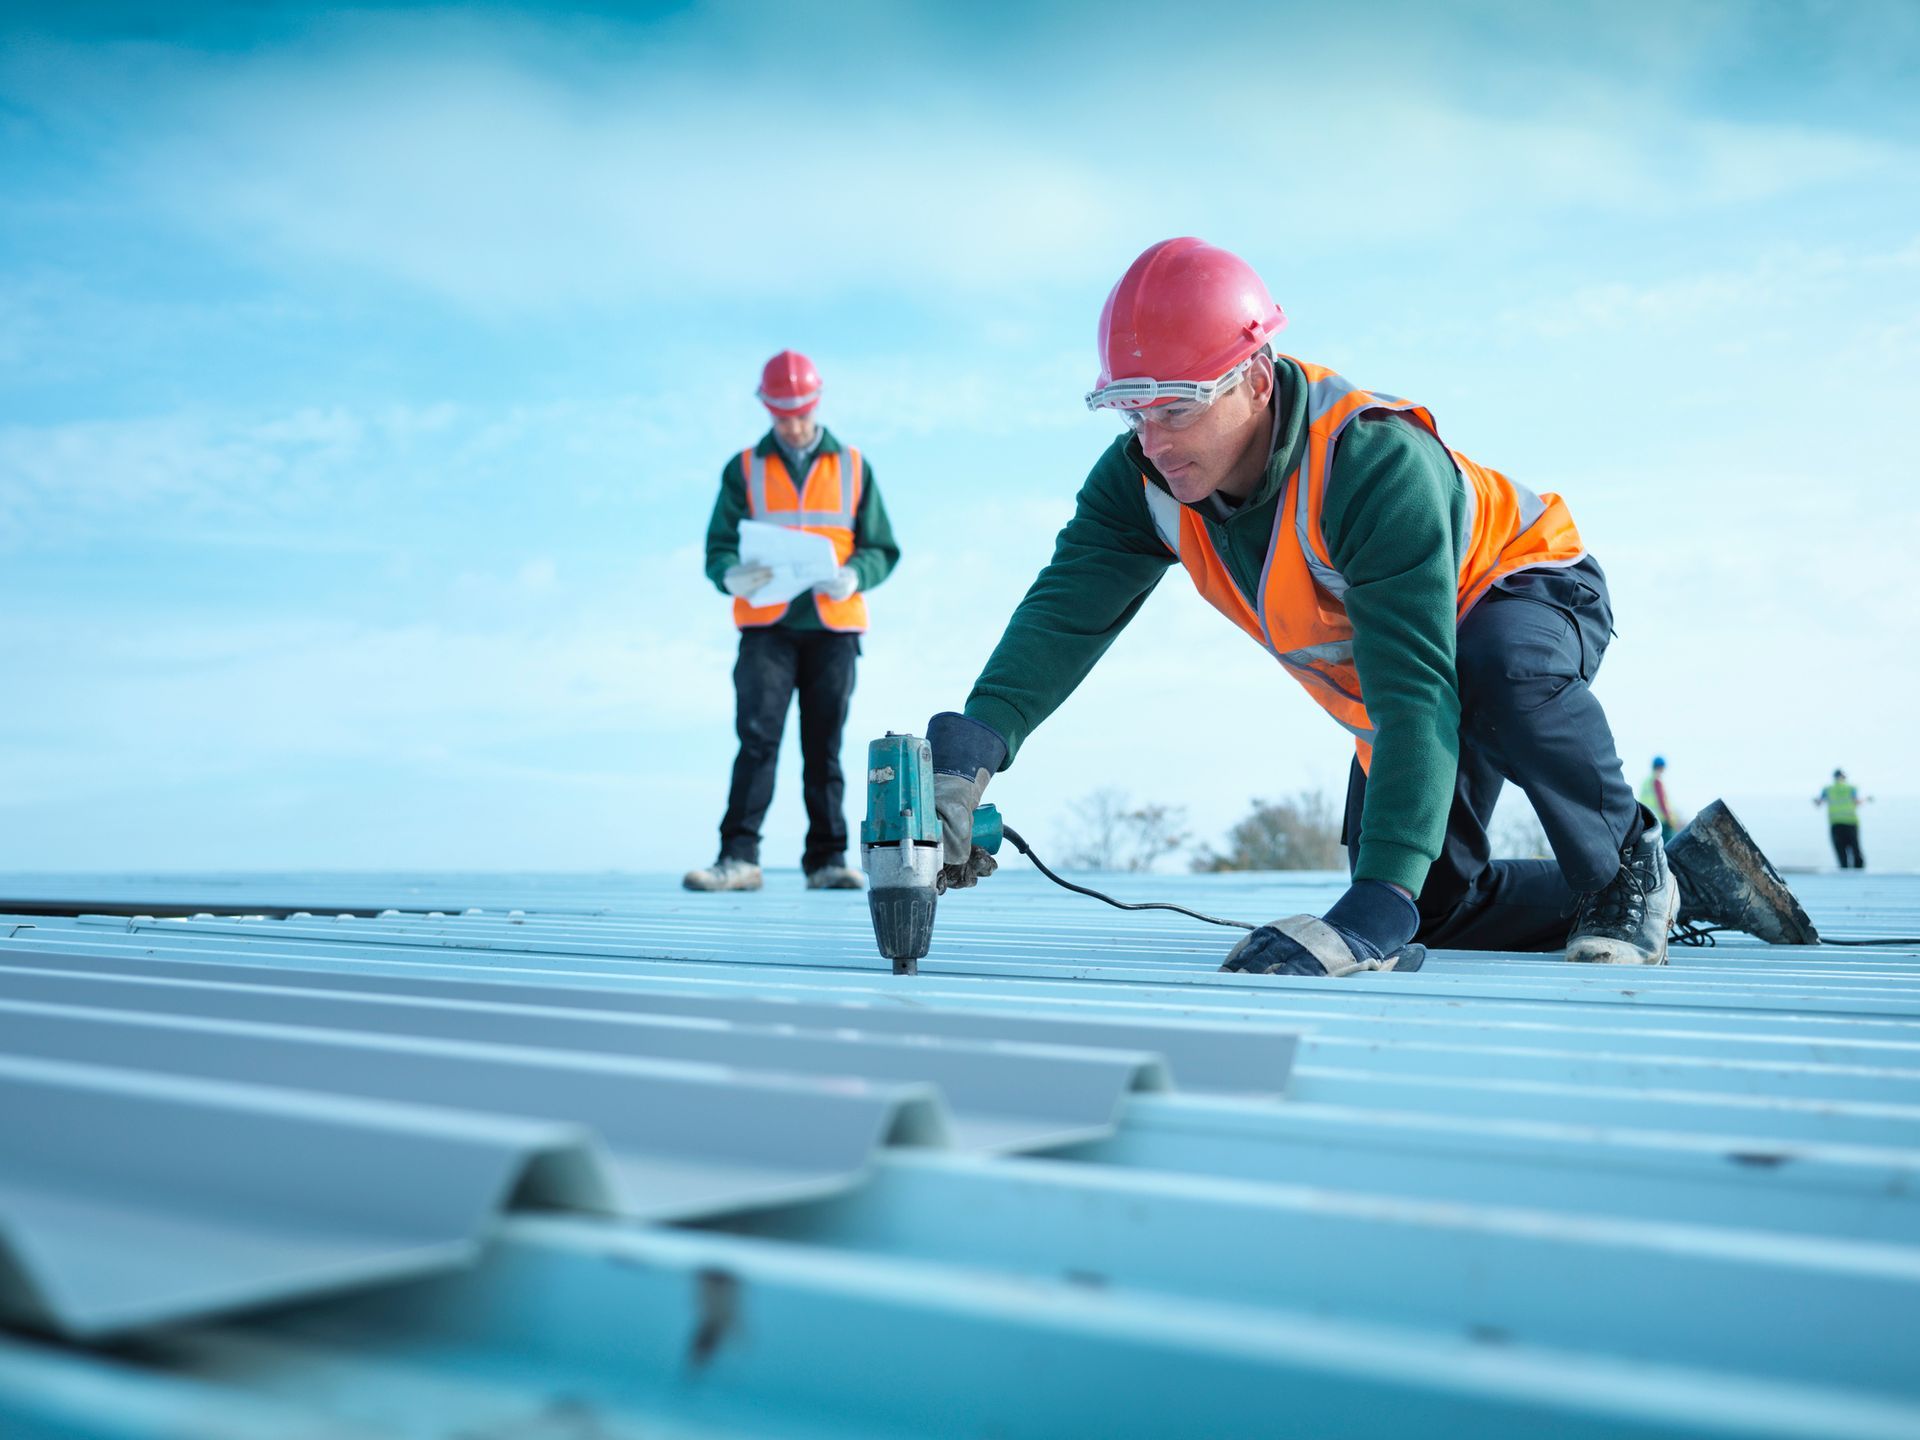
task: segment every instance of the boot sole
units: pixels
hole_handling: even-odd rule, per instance
[[[1636,952],[1628,955],[1614,953],[1598,954],[1576,954],[1580,942],[1569,945],[1565,958],[1571,963],[1623,966],[1662,966],[1667,964],[1669,931],[1680,910],[1680,895],[1677,881],[1669,874],[1666,889],[1665,916],[1659,949],[1652,957],[1642,956]],[[1595,944],[1600,945],[1624,943],[1595,940]]]
[[[1717,901],[1688,908],[1688,917],[1745,931],[1770,944],[1818,944],[1818,932],[1790,889],[1724,801],[1713,800],[1667,846],[1669,866],[1700,895]]]

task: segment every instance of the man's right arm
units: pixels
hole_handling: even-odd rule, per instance
[[[1007,758],[1000,768],[1009,767],[1025,738],[1065,701],[1134,616],[1174,559],[1152,526],[1139,469],[1126,457],[1124,443],[1118,439],[1096,464],[1077,497],[1075,514],[1058,535],[1053,556],[1016,609],[965,705],[964,715],[991,727],[1007,744]]]
[[[736,453],[723,469],[720,487],[707,532],[705,573],[718,590],[727,593],[723,578],[727,570],[739,563],[739,524],[747,515],[746,484],[740,457]]]

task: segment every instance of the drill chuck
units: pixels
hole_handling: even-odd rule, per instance
[[[881,955],[893,962],[896,973],[914,973],[918,962],[930,949],[938,894],[937,885],[941,861],[940,846],[905,842],[894,845],[863,847],[863,858],[869,882],[868,898],[876,943]]]

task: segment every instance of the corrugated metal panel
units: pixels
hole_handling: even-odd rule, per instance
[[[187,1081],[145,1070],[33,1061],[7,1036],[0,1069],[0,1320],[91,1336],[471,1262],[496,1212],[509,1201],[611,1211],[610,1185],[578,1128],[343,1099],[230,1082]]]
[[[225,1077],[243,1074],[272,1083],[423,1102],[587,1115],[617,1151],[706,1149],[709,1130],[740,1132],[741,1120],[710,1094],[766,1072],[784,1089],[807,1094],[803,1076],[830,1080],[832,1102],[794,1113],[791,1120],[812,1137],[845,1111],[846,1081],[937,1085],[951,1108],[943,1137],[967,1148],[1032,1148],[1106,1131],[1127,1091],[1167,1088],[1166,1068],[1154,1055],[1084,1046],[1050,1046],[946,1037],[803,1031],[787,1026],[531,1006],[215,983],[0,971],[0,1049],[55,1058],[110,1056],[159,1071]],[[571,1078],[585,1071],[607,1090],[604,1113],[545,1093],[554,1086],[571,1095]],[[686,1117],[686,1135],[627,1118],[658,1112]],[[756,1160],[782,1151],[770,1136],[749,1134],[745,1153]]]
[[[918,978],[896,978],[875,957],[859,895],[686,896],[663,882],[358,878],[170,881],[115,897],[316,912],[294,919],[44,920],[0,938],[0,1051],[103,1089],[99,1067],[163,1078],[150,1105],[181,1110],[148,1148],[191,1155],[230,1110],[273,1132],[283,1152],[370,1157],[331,1167],[354,1183],[301,1195],[284,1228],[352,1213],[370,1236],[337,1267],[312,1266],[304,1303],[262,1314],[248,1300],[299,1295],[294,1266],[230,1267],[221,1295],[161,1287],[87,1332],[143,1325],[113,1360],[0,1346],[0,1417],[62,1433],[162,1434],[187,1395],[210,1416],[339,1423],[347,1434],[1920,1434],[1920,947],[1768,951],[1743,941],[1679,955],[1663,972],[1577,970],[1549,959],[1441,955],[1425,971],[1320,983],[1219,975],[1220,931],[1165,917],[1121,916],[1014,874],[943,903],[935,949]],[[1823,931],[1920,933],[1920,881],[1822,876],[1799,884]],[[1322,907],[1333,878],[1157,880],[1128,887],[1251,918]],[[408,1231],[383,1200],[413,1162],[380,1158],[438,1145],[494,1178],[420,1200]],[[34,1162],[96,1164],[68,1193],[119,1198],[149,1158],[82,1141]],[[186,1199],[215,1238],[240,1212],[227,1194]],[[75,1374],[97,1373],[99,1424],[74,1404]],[[244,1094],[246,1104],[166,1100],[171,1087]],[[865,1103],[864,1131],[821,1097]]]
[[[142,1211],[110,1233],[79,1217],[146,1187],[156,1159],[185,1170],[233,1120],[210,1110],[212,1087],[243,1085],[327,1106],[335,1126],[386,1124],[384,1107],[442,1111],[451,1130],[508,1119],[576,1129],[575,1145],[594,1178],[557,1197],[550,1184],[529,1192],[531,1203],[598,1209],[636,1219],[681,1219],[811,1195],[858,1182],[880,1146],[932,1145],[987,1152],[1055,1146],[1111,1134],[1128,1094],[1169,1088],[1164,1050],[1194,1056],[1195,1068],[1248,1090],[1283,1086],[1295,1041],[1286,1031],[1230,1032],[1219,1059],[1199,1058],[1221,1032],[1172,1022],[1107,1024],[952,1012],[927,1025],[898,1012],[873,1025],[859,1006],[796,1006],[734,1000],[722,1014],[619,1005],[576,989],[444,984],[402,993],[369,980],[325,988],[298,983],[305,971],[251,964],[132,975],[112,948],[155,928],[204,948],[221,922],[114,922],[113,926],[18,925],[0,946],[0,1053],[76,1073],[155,1076],[146,1093],[131,1079],[116,1093],[111,1144],[87,1144],[105,1120],[62,1134],[51,1149],[19,1148],[12,1168],[21,1193],[58,1195],[58,1204],[18,1204],[6,1227],[22,1278],[13,1314],[67,1334],[95,1335],[264,1297],[280,1299],[385,1273],[356,1248],[331,1268],[280,1211],[280,1186],[293,1186],[325,1214],[346,1197],[302,1177],[300,1161],[353,1177],[353,1206],[393,1225],[420,1192],[412,1176],[348,1166],[370,1139],[357,1133],[336,1148],[285,1131],[291,1155],[240,1146],[276,1184],[257,1184],[258,1218],[228,1195],[185,1194],[166,1208],[173,1261],[156,1271],[137,1262],[151,1217]],[[191,1238],[232,1232],[275,1236],[205,1260],[220,1282],[195,1289],[175,1276],[198,1265]],[[370,929],[411,937],[407,925],[369,922]],[[452,1237],[468,1243],[477,1222],[471,1213]],[[15,1112],[43,1134],[38,1105]],[[117,1138],[136,1129],[149,1143],[131,1150]],[[444,1262],[465,1262],[466,1249],[440,1250]]]

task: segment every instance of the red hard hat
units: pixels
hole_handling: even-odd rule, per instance
[[[1256,353],[1287,321],[1257,273],[1240,257],[1192,237],[1168,239],[1149,247],[1134,261],[1109,294],[1098,324],[1102,367],[1095,394],[1116,380],[1149,379],[1165,382],[1203,382],[1217,379]]]
[[[803,416],[812,412],[817,405],[822,385],[818,373],[810,359],[798,352],[785,350],[771,358],[765,365],[757,393],[760,400],[775,416]]]

